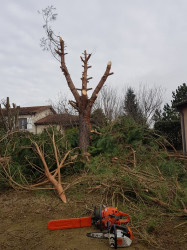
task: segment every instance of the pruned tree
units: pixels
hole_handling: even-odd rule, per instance
[[[72,80],[65,61],[65,55],[68,53],[65,53],[65,45],[64,41],[61,36],[56,36],[50,26],[50,21],[55,20],[57,15],[54,11],[55,9],[52,5],[41,11],[44,21],[44,29],[46,33],[46,38],[42,38],[41,43],[44,49],[50,50],[54,57],[59,61],[61,65],[60,67],[65,77],[67,83],[74,97],[74,101],[70,100],[69,102],[75,110],[77,110],[79,114],[79,145],[82,150],[86,152],[89,144],[89,135],[91,126],[90,121],[91,110],[95,101],[96,101],[99,92],[103,86],[109,76],[113,74],[110,70],[111,70],[111,62],[109,61],[107,65],[106,69],[98,84],[89,99],[88,95],[88,91],[93,89],[92,88],[88,88],[88,84],[92,77],[88,77],[88,69],[92,67],[88,64],[91,56],[85,49],[83,56],[80,57],[83,64],[83,70],[81,79],[82,81],[82,86],[80,89],[76,88],[74,83]]]
[[[2,100],[0,106],[0,122],[1,126],[5,129],[6,132],[11,132],[16,129],[18,129],[18,119],[20,107],[13,103],[11,108],[9,97],[8,96],[6,100]]]

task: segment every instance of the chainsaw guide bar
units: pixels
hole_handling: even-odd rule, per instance
[[[104,239],[108,239],[109,237],[109,233],[103,233],[94,232],[90,233],[87,233],[86,236],[88,237],[95,238]]]

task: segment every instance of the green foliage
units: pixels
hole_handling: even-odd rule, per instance
[[[34,192],[36,196],[41,196],[45,198],[48,198],[49,196],[49,190],[35,190]]]
[[[165,104],[164,106],[161,120],[164,121],[172,121],[179,120],[179,112],[177,112],[175,108],[174,108],[168,104]]]
[[[187,86],[184,82],[183,84],[179,86],[176,90],[172,92],[172,96],[171,105],[168,104],[168,103],[164,105],[163,111],[156,111],[154,117],[155,123],[154,128],[159,131],[162,135],[166,137],[168,141],[172,144],[178,149],[182,149],[182,138],[181,133],[180,116],[179,112],[174,107],[176,104],[181,102],[187,100]]]
[[[35,141],[37,143],[44,153],[46,162],[50,169],[51,170],[56,169],[56,162],[52,140],[52,134],[54,133],[55,140],[58,151],[62,157],[67,151],[70,147],[73,140],[76,131],[73,130],[73,133],[69,136],[72,140],[70,143],[67,143],[67,138],[58,131],[55,127],[52,127],[38,135],[34,135],[30,133],[20,132],[5,136],[5,138],[1,141],[0,146],[0,157],[9,157],[10,159],[9,167],[7,168],[9,173],[14,179],[18,184],[22,184],[24,185],[28,184],[32,184],[36,182],[44,176],[44,169],[43,164],[40,158],[36,152],[35,146],[33,145],[32,141]],[[69,174],[69,170],[70,166],[67,166],[62,170],[64,174]],[[78,166],[74,166],[75,170],[82,165],[79,162]],[[1,177],[5,176],[1,167]]]
[[[99,109],[94,110],[92,114],[91,115],[91,121],[92,127],[94,124],[94,128],[95,127],[101,128],[105,126],[107,121],[106,116],[104,114],[102,109],[101,108],[97,108]]]
[[[185,172],[182,166],[181,162],[177,162],[170,159],[163,161],[163,159],[160,159],[159,162],[158,166],[163,175],[168,178],[169,177],[178,178],[180,175],[180,181],[182,180],[185,174]]]
[[[75,148],[73,147],[78,147],[78,128],[70,128],[72,129],[67,129],[65,133],[66,133],[67,143],[68,141],[69,146]]]
[[[156,122],[159,121],[172,121],[179,120],[180,117],[179,112],[178,113],[174,106],[179,103],[183,101],[187,100],[187,86],[184,82],[182,85],[178,86],[178,88],[174,91],[172,93],[172,97],[171,104],[170,106],[167,102],[164,106],[163,109],[163,111],[156,110],[154,117],[154,119]]]
[[[181,127],[180,120],[173,120],[169,121],[159,121],[155,123],[154,128],[154,129],[158,131],[164,136],[165,136],[168,141],[177,149],[182,149],[182,142]]]
[[[101,136],[92,136],[92,143],[90,147],[89,146],[89,151],[92,155],[96,155],[102,153],[106,154],[110,154],[114,155],[118,153],[118,148],[116,138],[109,134],[105,134]]]
[[[138,125],[133,119],[125,119],[124,116],[111,126],[104,129],[102,135],[95,135],[92,139],[92,146],[89,151],[94,155],[86,166],[90,173],[94,175],[94,181],[98,184],[103,182],[110,186],[109,193],[113,198],[115,193],[119,199],[125,197],[132,202],[138,203],[138,207],[143,200],[145,210],[149,204],[154,204],[153,200],[155,199],[163,202],[163,204],[168,204],[168,210],[176,211],[181,208],[180,198],[185,203],[187,200],[187,196],[186,192],[176,191],[176,179],[183,186],[185,186],[185,180],[187,176],[186,171],[182,162],[172,159],[168,159],[167,153],[159,146],[166,143],[164,138],[158,136],[154,131],[143,126]],[[155,219],[147,223],[146,230],[150,233],[157,229],[157,223]],[[142,218],[145,219],[146,215],[142,211]],[[139,214],[139,219],[141,220],[141,214]],[[115,162],[115,156],[117,156],[117,160]],[[112,151],[110,151],[110,147],[112,147]]]
[[[90,163],[88,164],[87,165],[87,169],[92,170],[90,171],[96,175],[99,175],[102,179],[102,176],[105,176],[106,178],[110,176],[113,171],[113,168],[111,171],[110,166],[110,159],[100,154],[101,155],[96,156],[93,158],[92,158]]]
[[[146,126],[143,126],[137,123],[130,117],[124,118],[126,117],[122,117],[118,119],[118,120],[114,125],[112,130],[115,135],[118,139],[118,144],[119,142],[125,145],[131,145],[133,146],[137,144],[138,145],[148,143],[150,142],[146,139],[145,133],[146,134],[148,130]]]
[[[160,220],[156,217],[157,218],[149,218],[149,220],[147,222],[146,230],[148,233],[152,233],[157,229],[160,224]]]
[[[163,111],[159,111],[157,110],[155,115],[156,119],[156,121],[170,121],[179,119],[179,114],[174,107],[176,104],[181,102],[187,100],[187,86],[184,82],[182,85],[178,86],[178,88],[174,91],[172,93],[172,97],[171,104],[170,106],[167,102],[164,106]]]
[[[132,218],[138,221],[145,220],[148,213],[153,213],[154,208],[159,205],[153,206],[158,200],[166,204],[164,210],[177,212],[182,210],[181,199],[185,204],[187,201],[187,197],[186,193],[187,189],[185,182],[187,175],[183,162],[168,158],[167,154],[160,145],[165,143],[165,139],[154,133],[154,130],[150,129],[137,123],[131,118],[120,117],[121,118],[105,127],[100,130],[101,134],[91,134],[91,145],[88,151],[91,153],[90,162],[85,162],[85,159],[77,152],[77,157],[74,165],[65,167],[62,172],[66,178],[71,178],[74,173],[82,174],[82,171],[86,173],[89,180],[83,188],[102,186],[101,190],[98,190],[97,195],[101,194],[104,199],[111,205],[121,204],[122,207],[128,208],[128,204],[133,207],[139,207],[137,217],[134,213]],[[51,137],[54,130],[56,144],[59,150],[59,153],[63,156],[65,152],[75,146],[78,140],[78,133],[77,129],[71,129],[67,131],[65,135],[60,134],[55,128],[51,128],[39,135],[34,135],[22,133],[16,134],[12,138],[6,137],[1,143],[1,155],[11,156],[10,171],[18,183],[23,184],[23,176],[26,178],[28,183],[36,182],[43,175],[35,169],[31,167],[30,162],[42,169],[43,165],[36,153],[33,149],[32,140],[36,141],[40,147],[44,150],[46,161],[52,171],[56,166]],[[158,223],[155,218],[152,220],[147,220],[145,226],[146,232],[151,233],[157,228]],[[75,195],[78,199],[82,199],[82,195]],[[177,182],[179,183],[180,189],[177,189]],[[71,160],[71,154],[68,159]]]
[[[140,123],[143,124],[145,123],[145,118],[144,120],[143,115],[138,102],[135,94],[133,89],[130,86],[127,90],[125,97],[124,104],[124,114],[126,117],[130,117],[135,121]]]
[[[171,100],[172,106],[181,102],[187,100],[187,87],[186,83],[181,84],[183,85],[178,86],[178,88],[174,91],[172,92],[172,96],[173,100],[172,101]]]
[[[77,172],[76,177],[83,173],[82,180],[79,184],[71,186],[66,195],[76,202],[84,200],[87,194],[92,202],[91,195],[94,195],[94,202],[102,203],[111,206],[116,206],[121,210],[130,214],[132,223],[137,226],[138,230],[144,233],[148,239],[157,231],[162,222],[161,218],[161,214],[171,213],[180,214],[183,212],[183,204],[187,204],[187,185],[186,181],[187,175],[185,163],[183,161],[168,157],[167,152],[160,145],[167,145],[164,138],[161,137],[152,130],[138,124],[130,117],[121,117],[121,118],[105,127],[100,130],[101,134],[91,134],[91,144],[89,151],[91,154],[90,161],[86,162],[84,158],[76,151],[77,157],[74,165],[65,167],[62,171],[65,183],[71,183],[76,179],[73,175]],[[23,174],[29,183],[37,181],[43,175],[30,166],[29,161],[38,167],[43,168],[41,161],[33,149],[32,140],[36,141],[44,151],[47,163],[52,170],[56,167],[51,139],[53,130],[55,134],[55,140],[61,155],[69,149],[77,145],[78,139],[78,133],[77,129],[71,129],[67,131],[65,135],[60,134],[55,128],[51,128],[39,135],[20,133],[16,134],[12,137],[6,137],[0,144],[1,155],[11,156],[10,171],[18,183],[23,184]],[[42,191],[37,191],[35,195],[40,195],[48,199],[48,192]],[[0,171],[0,188],[5,187],[5,181]],[[4,135],[4,131],[0,131],[1,137]],[[67,160],[71,160],[71,156]],[[77,216],[81,215],[78,212]]]

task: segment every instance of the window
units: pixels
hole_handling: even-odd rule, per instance
[[[26,128],[27,130],[27,118],[19,118],[19,129],[25,130]]]
[[[27,118],[27,128],[28,130],[32,129],[32,118]]]

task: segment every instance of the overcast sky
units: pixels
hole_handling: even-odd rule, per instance
[[[43,52],[40,46],[40,39],[44,34],[42,17],[36,12],[53,4],[58,14],[57,20],[53,23],[53,27],[57,34],[61,35],[66,42],[68,54],[66,58],[67,65],[76,87],[80,88],[82,70],[80,56],[85,49],[92,54],[90,61],[92,68],[89,72],[89,76],[94,76],[88,87],[96,86],[106,67],[108,61],[112,61],[112,70],[115,74],[109,77],[106,84],[116,88],[121,92],[127,85],[137,89],[140,83],[152,86],[162,86],[165,91],[164,102],[169,102],[171,98],[171,93],[181,84],[187,80],[187,0],[181,0],[60,0],[7,0],[1,1],[0,26],[0,100],[9,96],[11,101],[22,106],[46,105],[48,99],[55,100],[60,92],[70,95],[65,79],[60,69],[59,63],[48,52]]]

